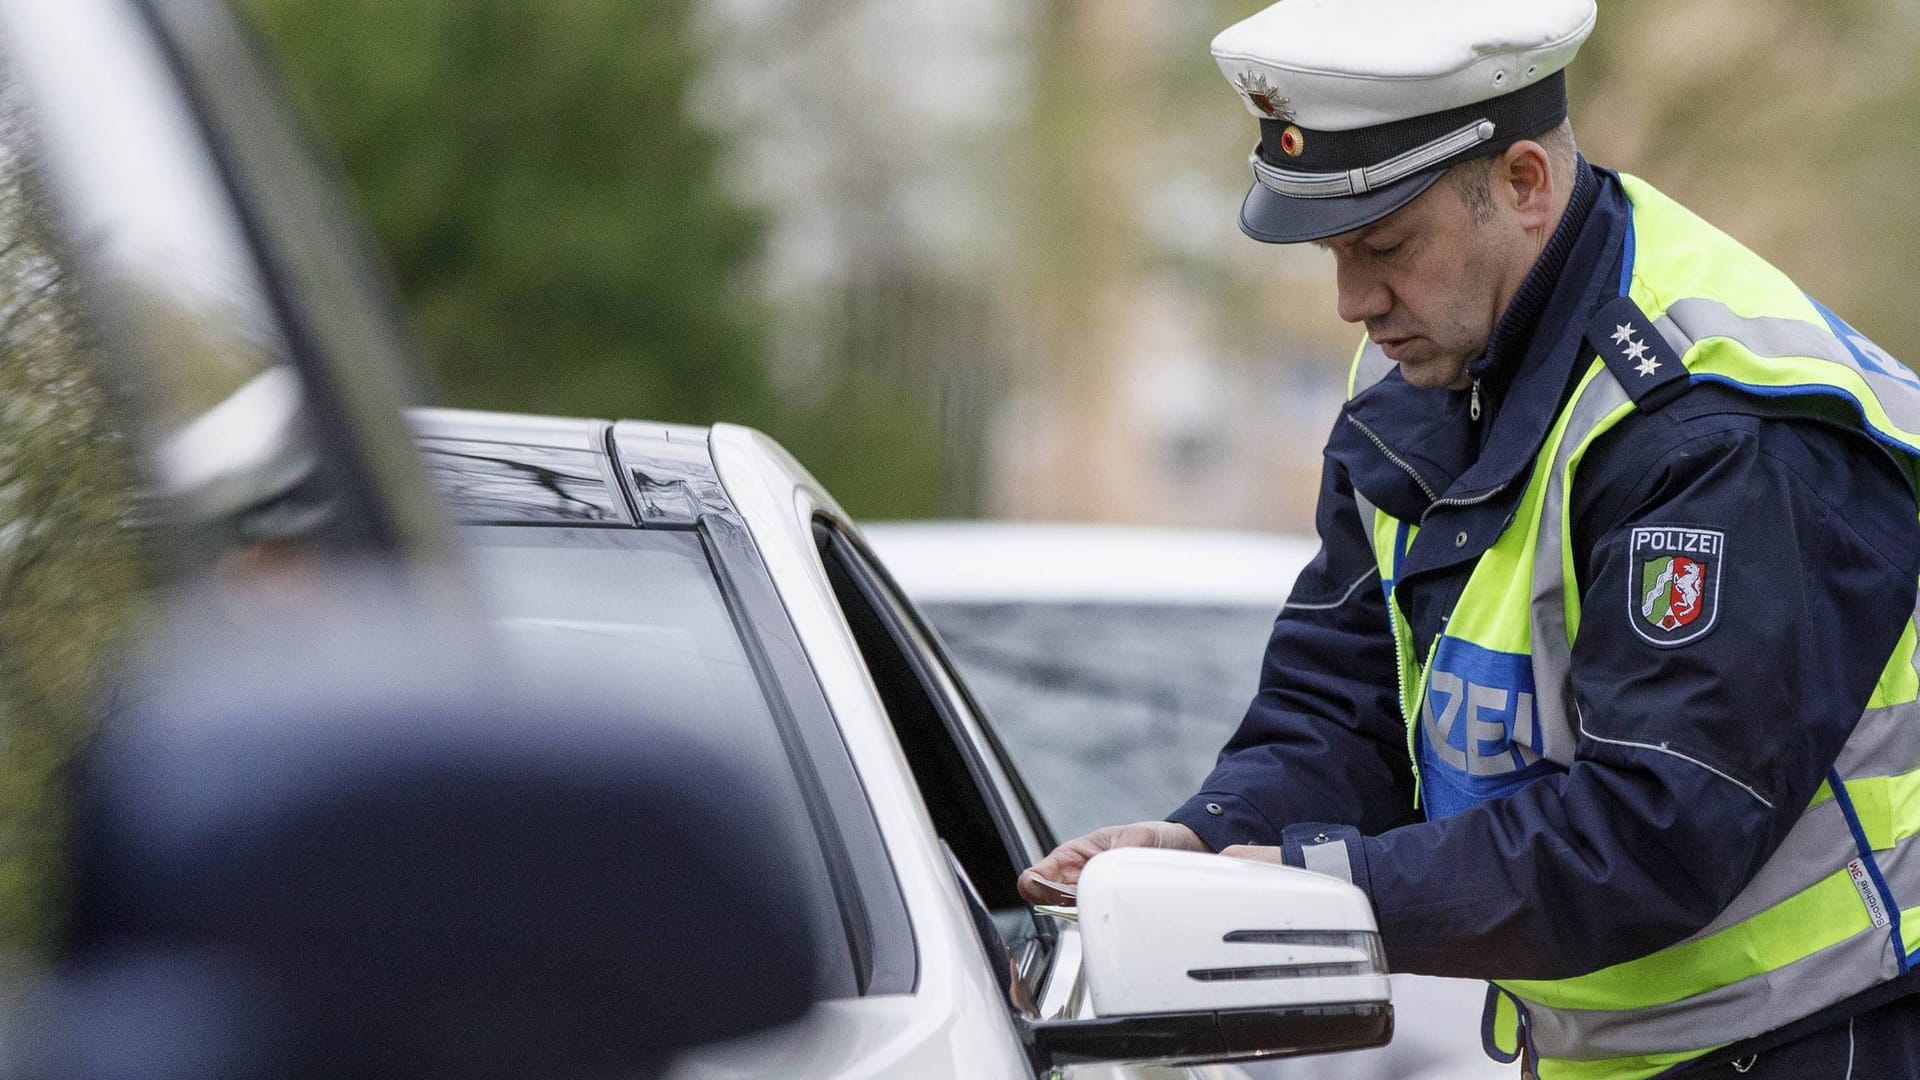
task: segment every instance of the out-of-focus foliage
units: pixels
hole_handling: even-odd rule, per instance
[[[90,334],[71,306],[65,273],[44,242],[42,206],[23,172],[19,118],[11,110],[0,125],[0,966],[50,947],[65,893],[60,867],[65,835],[63,785],[70,756],[92,727],[105,673],[142,600],[150,572],[139,532],[128,444],[115,424],[93,360]]]
[[[699,61],[686,32],[687,0],[574,0],[556,5],[509,0],[250,0],[249,7],[318,132],[340,158],[391,262],[451,403],[470,407],[693,420],[762,409],[759,321],[737,278],[757,254],[758,223],[717,184],[717,140],[688,120],[684,101]]]
[[[767,328],[764,305],[745,280],[760,263],[761,219],[727,193],[719,138],[691,118],[688,105],[703,63],[690,0],[575,0],[553,5],[506,0],[244,0],[318,133],[340,158],[397,276],[450,404],[516,411],[758,425],[784,441],[859,512],[898,515],[932,510],[940,446],[931,425],[901,408],[912,400],[867,376],[831,372],[813,389],[846,385],[859,404],[817,393],[774,393],[766,376]]]

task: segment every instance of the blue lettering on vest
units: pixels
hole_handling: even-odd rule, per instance
[[[1443,635],[1434,654],[1417,733],[1426,815],[1432,820],[1458,812],[1477,802],[1505,795],[1560,767],[1541,757],[1543,747],[1530,659],[1527,655],[1498,652]]]
[[[1920,377],[1905,365],[1856,330],[1828,308],[1809,297],[1832,331],[1847,348],[1862,369],[1892,378],[1911,387],[1920,388]]]

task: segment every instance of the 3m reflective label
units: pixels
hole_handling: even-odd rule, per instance
[[[1847,864],[1847,871],[1866,908],[1873,925],[1876,929],[1885,929],[1890,924],[1890,918],[1863,860],[1858,857]]]
[[[1347,845],[1343,841],[1336,840],[1329,843],[1304,845],[1301,850],[1303,869],[1334,877],[1351,884],[1353,880],[1352,867]]]

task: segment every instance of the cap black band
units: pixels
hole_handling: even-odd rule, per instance
[[[1557,71],[1539,82],[1508,94],[1453,109],[1369,127],[1342,131],[1322,131],[1300,128],[1298,156],[1283,153],[1283,132],[1296,125],[1280,119],[1261,119],[1262,141],[1256,152],[1263,161],[1286,170],[1316,173],[1342,173],[1375,165],[1482,119],[1493,122],[1494,137],[1435,163],[1432,168],[1446,167],[1460,160],[1494,154],[1520,140],[1536,136],[1557,126],[1568,117],[1564,71]]]

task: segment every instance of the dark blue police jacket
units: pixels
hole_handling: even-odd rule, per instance
[[[1395,517],[1424,525],[1405,561],[1396,592],[1422,656],[1458,598],[1477,559],[1511,521],[1544,436],[1594,354],[1580,339],[1591,312],[1618,293],[1627,202],[1616,174],[1581,163],[1567,214],[1470,370],[1480,381],[1481,419],[1471,418],[1467,392],[1409,387],[1396,371],[1346,404],[1328,441],[1316,519],[1322,545],[1276,620],[1255,698],[1199,794],[1170,815],[1212,845],[1283,844],[1296,865],[1301,837],[1345,837],[1356,883],[1370,894],[1393,970],[1481,978],[1548,979],[1574,976],[1653,952],[1704,928],[1755,875],[1806,807],[1852,729],[1913,609],[1920,543],[1914,492],[1889,454],[1851,425],[1722,387],[1698,383],[1662,409],[1628,416],[1589,449],[1572,486],[1571,537],[1584,613],[1571,664],[1582,729],[1572,771],[1555,770],[1512,793],[1428,821],[1416,807],[1386,602],[1354,491]],[[1664,655],[1662,680],[1627,679],[1651,646],[1629,626],[1627,529],[1645,523],[1685,523],[1739,538],[1719,585],[1721,614],[1708,634]],[[1361,433],[1351,416],[1383,439],[1385,449]]]

